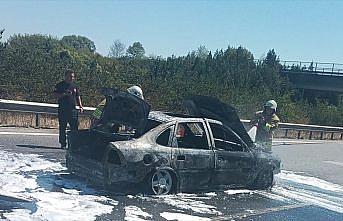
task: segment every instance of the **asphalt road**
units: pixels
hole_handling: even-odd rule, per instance
[[[274,146],[273,150],[282,160],[283,165],[283,169],[288,170],[302,172],[306,173],[312,176],[318,177],[325,180],[338,184],[343,185],[343,142],[336,142],[328,141],[324,142],[320,141],[312,143],[310,142],[306,144],[278,145]]]
[[[272,221],[293,220],[326,220],[343,221],[343,161],[341,157],[343,153],[343,142],[312,142],[307,143],[303,141],[277,141],[272,150],[283,160],[282,173],[277,176],[275,187],[270,191],[230,190],[197,194],[181,194],[157,197],[138,195],[134,196],[113,194],[87,186],[85,182],[68,174],[64,167],[64,151],[59,148],[57,130],[45,130],[6,128],[0,128],[0,151],[9,159],[0,161],[0,166],[16,164],[12,172],[8,168],[0,168],[0,208],[0,219],[21,220],[90,220],[233,220],[268,220]],[[6,176],[10,177],[12,173],[19,179],[30,178],[29,185],[33,179],[37,185],[32,187],[24,186],[22,191],[11,191],[4,188],[7,184],[10,190],[14,185]],[[49,204],[53,200],[65,205],[64,209],[60,211]],[[80,214],[88,212],[87,219]],[[32,171],[28,168],[36,166],[38,168]],[[29,213],[23,213],[26,209]],[[67,206],[69,201],[71,206]],[[41,165],[50,165],[45,167]]]

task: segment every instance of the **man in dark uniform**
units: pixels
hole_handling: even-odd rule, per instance
[[[59,143],[61,144],[61,148],[64,149],[66,148],[66,129],[68,122],[71,130],[78,130],[78,112],[76,108],[76,103],[80,108],[81,113],[83,109],[81,101],[79,88],[74,84],[75,76],[74,71],[68,69],[65,73],[65,80],[55,85],[54,95],[58,100],[59,107],[58,108],[59,130]]]

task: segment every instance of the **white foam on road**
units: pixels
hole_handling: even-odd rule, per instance
[[[202,201],[200,196],[199,198],[201,199],[194,198],[194,196],[188,197],[183,194],[181,195],[174,195],[158,197],[160,202],[185,210],[190,210],[197,213],[207,214],[216,215],[221,215],[222,213],[218,211],[216,207],[212,205],[209,205]]]
[[[272,189],[272,191],[254,191],[245,189],[231,190],[224,191],[227,195],[244,194],[258,194],[270,199],[292,204],[296,203],[303,205],[312,205],[330,210],[339,213],[343,213],[343,186],[326,181],[315,177],[309,176],[302,174],[298,174],[294,172],[288,171],[281,171],[281,173],[276,175],[276,185]]]
[[[340,213],[343,213],[343,200],[342,198],[338,198],[334,199],[328,195],[326,194],[322,194],[314,193],[310,191],[301,190],[290,188],[276,187],[273,191],[279,194],[292,199],[299,201],[299,202],[311,204],[320,207],[333,211]]]
[[[206,193],[203,195],[208,196],[213,197],[218,195],[214,192],[210,192]]]
[[[156,204],[162,204],[174,207],[178,209],[191,211],[189,212],[193,213],[205,214],[214,215],[220,215],[222,214],[215,206],[206,204],[203,200],[211,200],[214,195],[215,194],[205,195],[190,194],[186,194],[180,193],[182,194],[170,195],[166,195],[150,197],[136,196],[136,197],[150,202],[154,202]]]
[[[125,220],[128,221],[139,221],[152,220],[152,215],[143,211],[139,207],[133,206],[126,206],[125,209]]]
[[[276,176],[277,181],[277,185],[273,188],[271,193],[265,193],[264,196],[269,197],[268,195],[275,199],[275,196],[280,196],[284,198],[289,199],[295,200],[302,203],[306,203],[340,213],[343,213],[343,187],[337,184],[334,184],[318,178],[314,177],[297,174],[289,171],[283,171]]]
[[[228,190],[224,191],[225,193],[229,195],[244,194],[253,194],[253,191],[252,190],[242,189],[231,189],[233,190]]]
[[[18,154],[0,150],[0,194],[8,196],[17,197],[31,201],[35,205],[35,209],[30,208],[24,209],[14,209],[11,211],[6,211],[2,213],[5,218],[16,221],[37,220],[61,221],[70,220],[95,220],[98,215],[111,212],[113,208],[118,202],[106,197],[97,195],[95,190],[89,188],[84,184],[71,180],[61,178],[56,180],[55,177],[61,176],[66,169],[59,163],[49,161],[41,158],[37,155],[33,154]]]
[[[67,220],[95,220],[97,216],[111,212],[119,202],[101,195],[95,190],[88,187],[85,183],[69,178],[65,168],[60,163],[48,161],[35,154],[19,154],[0,150],[0,195],[4,195],[27,200],[34,204],[34,209],[28,206],[10,211],[1,211],[4,218],[17,221],[36,220],[62,221]],[[276,176],[276,186],[270,191],[255,191],[243,189],[239,190],[227,190],[224,195],[253,194],[261,195],[270,199],[284,202],[291,205],[313,205],[343,214],[343,187],[318,178],[289,171],[283,171]],[[222,216],[225,211],[220,211],[212,202],[222,195],[211,192],[202,194],[182,194],[150,197],[128,195],[127,199],[140,199],[150,204],[159,205],[168,208],[163,212],[158,214],[168,220],[210,220],[206,217]],[[124,208],[125,212],[125,220],[153,220],[156,211],[147,211],[142,207],[129,205]],[[244,213],[249,214],[249,207]]]
[[[276,177],[282,180],[286,180],[297,183],[308,185],[313,187],[318,188],[325,190],[332,191],[343,192],[343,187],[337,184],[334,184],[318,178],[309,176],[300,175],[290,171],[284,171],[284,170],[280,172],[282,173],[276,175]]]
[[[343,168],[343,162],[331,161],[322,161],[325,163],[331,164],[339,166],[342,166]]]
[[[209,221],[212,219],[203,217],[196,216],[180,213],[179,213],[164,212],[160,214],[160,216],[167,220],[171,220],[176,221],[174,220],[181,221]]]

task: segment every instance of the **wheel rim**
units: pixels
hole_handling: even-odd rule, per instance
[[[166,170],[159,170],[155,172],[154,173],[151,179],[151,187],[154,194],[158,195],[162,195],[170,193],[173,183],[172,177],[171,177],[170,173]]]

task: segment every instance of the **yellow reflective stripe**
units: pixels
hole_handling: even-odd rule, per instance
[[[102,110],[103,110],[106,103],[106,99],[104,99],[97,107],[92,114],[92,116],[96,118],[96,119],[100,119],[100,118],[102,114]]]
[[[97,109],[92,113],[94,114],[92,114],[95,118],[100,119],[102,112],[102,110],[98,109]]]

